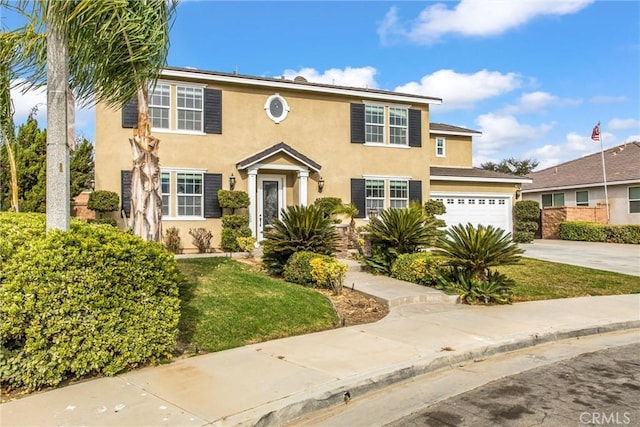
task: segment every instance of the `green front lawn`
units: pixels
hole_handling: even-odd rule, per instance
[[[526,258],[522,258],[519,264],[499,267],[498,271],[515,280],[516,284],[513,289],[513,302],[573,297],[640,293],[640,279],[634,276],[592,269],[576,266],[556,263]]]
[[[185,280],[181,287],[181,316],[178,348],[191,354],[198,351],[210,352],[222,350],[268,340],[329,329],[338,325],[339,320],[330,302],[318,292],[252,271],[250,266],[224,257],[184,259],[178,261],[179,268]]]

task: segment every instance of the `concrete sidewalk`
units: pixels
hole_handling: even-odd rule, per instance
[[[392,309],[386,318],[378,322],[266,342],[177,361],[167,365],[142,369],[111,378],[101,378],[35,395],[0,405],[0,422],[1,426],[26,425],[176,426],[231,425],[279,425],[316,410],[341,403],[347,389],[355,400],[366,392],[452,364],[555,340],[625,329],[640,328],[640,294],[541,301],[489,307],[454,304],[449,297],[431,289],[386,278],[367,275],[358,271],[352,263],[344,284],[390,302]]]

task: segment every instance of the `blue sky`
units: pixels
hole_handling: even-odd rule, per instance
[[[430,121],[462,126],[483,132],[483,136],[474,139],[474,164],[511,157],[536,159],[545,167],[598,151],[601,145],[590,140],[592,127],[600,121],[605,148],[640,139],[640,1],[535,1],[464,1],[458,2],[270,2],[184,1],[180,4],[172,32],[168,65],[270,77],[303,75],[310,81],[401,91],[444,98],[442,105],[432,106]],[[78,113],[78,133],[93,138],[92,111]],[[29,94],[16,101],[17,122],[42,95]],[[45,121],[42,107],[39,120]]]

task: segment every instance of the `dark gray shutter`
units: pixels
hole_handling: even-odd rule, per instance
[[[365,105],[363,104],[351,103],[351,143],[365,143]]]
[[[409,147],[422,147],[421,139],[422,141],[421,122],[421,111],[419,110],[409,109],[408,123],[409,141]]]
[[[220,218],[222,215],[222,210],[219,203],[218,196],[218,192],[222,187],[222,174],[204,174],[204,218]]]
[[[210,134],[222,134],[222,91],[213,89],[204,89],[204,132]]]
[[[122,210],[124,210],[126,218],[129,218],[131,211],[131,170],[121,170],[121,192]]]
[[[351,179],[351,203],[359,210],[358,215],[356,215],[356,218],[366,218],[366,202],[365,183],[365,179]]]
[[[416,201],[422,204],[422,181],[420,180],[410,180],[409,183],[409,201]]]
[[[122,128],[133,128],[137,127],[138,113],[138,103],[137,98],[133,98],[122,106]]]

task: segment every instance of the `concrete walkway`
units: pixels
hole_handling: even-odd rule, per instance
[[[390,302],[391,313],[379,322],[266,342],[177,361],[170,364],[133,371],[116,377],[96,379],[17,400],[0,405],[0,425],[5,426],[31,425],[170,426],[279,425],[319,409],[341,404],[347,390],[355,400],[372,390],[449,365],[555,340],[626,329],[640,328],[640,294],[541,301],[488,307],[454,304],[451,298],[431,289],[383,277],[365,275],[352,264],[344,284]]]

